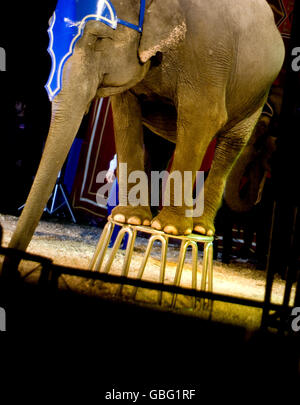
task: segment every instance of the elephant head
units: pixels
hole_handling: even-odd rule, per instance
[[[224,193],[224,199],[229,208],[235,212],[248,212],[255,204],[259,202],[261,193],[267,173],[271,171],[270,162],[272,155],[276,148],[276,137],[273,136],[277,126],[282,103],[283,89],[273,86],[270,92],[268,100],[259,119],[255,129],[245,148],[235,163],[228,177]]]
[[[185,27],[177,0],[124,0],[59,0],[56,11],[49,22],[50,43],[48,50],[52,57],[53,67],[46,87],[52,104],[52,110],[50,127],[39,168],[15,232],[9,246],[23,251],[27,248],[55,184],[58,174],[62,167],[84,116],[94,98],[110,96],[121,93],[133,87],[143,79],[151,66],[151,58],[163,51],[166,46],[170,48],[185,32]],[[172,8],[172,15],[168,16],[161,9]],[[78,11],[75,7],[81,7]]]

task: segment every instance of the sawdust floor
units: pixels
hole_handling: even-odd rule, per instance
[[[28,252],[51,258],[56,264],[87,270],[102,231],[102,227],[59,222],[55,219],[41,220],[28,249]],[[255,266],[248,263],[234,263],[227,265],[215,260],[214,262],[213,291],[217,293],[263,301],[264,295],[266,271],[255,270]],[[213,320],[235,324],[252,329],[258,328],[261,320],[261,310],[234,304],[215,302],[212,313],[205,311],[197,311],[195,315],[205,318],[210,316]],[[119,286],[108,283],[101,283],[96,281],[93,286],[89,280],[77,277],[64,275],[60,279],[60,288],[71,289],[84,294],[114,297]],[[143,279],[151,281],[158,281],[160,266],[160,242],[155,242]],[[137,237],[128,277],[136,277],[148,242],[142,235]],[[174,244],[170,243],[168,250],[165,284],[172,284],[174,278],[179,250],[179,246],[174,240]],[[18,218],[13,216],[0,214],[0,222],[3,228],[3,238],[2,245],[7,246],[17,223]],[[144,289],[139,289],[136,296],[136,303],[156,305],[158,292]],[[21,267],[22,275],[27,277],[28,282],[36,282],[39,276],[39,270],[33,271],[37,264],[24,262]],[[276,276],[272,292],[272,302],[280,304],[283,298],[284,284],[280,277]],[[180,286],[191,287],[191,252],[188,252]],[[193,302],[192,297],[178,296],[175,310],[193,312]],[[120,274],[124,257],[124,251],[119,250],[111,270],[110,274]],[[172,297],[170,293],[163,293],[162,307],[169,310]],[[129,300],[133,287],[125,286],[123,291],[122,300]],[[200,251],[198,269],[198,288],[200,288],[202,261],[202,256]]]

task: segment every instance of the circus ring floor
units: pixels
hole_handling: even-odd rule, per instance
[[[87,270],[103,228],[99,227],[61,222],[53,218],[45,220],[41,220],[28,249],[30,253],[51,258],[54,264],[80,269]],[[234,263],[226,265],[214,259],[213,292],[238,297],[262,301],[264,297],[266,272],[255,269],[254,265],[247,263]],[[212,313],[205,311],[193,312],[193,302],[191,298],[183,295],[178,295],[175,311],[195,315],[205,319],[209,317],[213,321],[227,323],[247,328],[249,330],[256,330],[260,327],[262,310],[257,308],[215,301]],[[117,286],[110,283],[101,283],[96,281],[92,284],[90,280],[66,275],[61,275],[59,283],[59,287],[64,290],[70,290],[82,294],[116,299]],[[160,257],[161,251],[159,242],[155,242],[143,279],[151,281],[158,281],[160,265]],[[128,277],[136,277],[141,262],[148,242],[146,238],[138,236],[136,241]],[[165,284],[173,284],[179,251],[179,246],[175,242],[170,244],[168,250]],[[3,237],[2,246],[7,246],[17,223],[17,217],[6,215],[0,215],[0,222],[3,228]],[[141,305],[155,305],[157,301],[157,291],[143,289],[139,288],[135,302]],[[39,271],[32,271],[37,265],[29,262],[22,262],[20,270],[23,277],[30,283],[36,283],[39,277]],[[284,291],[284,281],[276,275],[272,293],[272,303],[281,304]],[[191,252],[188,252],[181,282],[181,286],[189,288],[191,284]],[[124,251],[119,250],[112,266],[110,273],[116,275],[120,275],[124,256]],[[169,311],[172,297],[170,293],[163,293],[162,307]],[[132,286],[124,286],[122,300],[126,301],[130,300]],[[201,268],[202,257],[200,254],[198,268]],[[294,289],[291,297],[292,303],[294,295]],[[201,281],[198,280],[198,288]]]

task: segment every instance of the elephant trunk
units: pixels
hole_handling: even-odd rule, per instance
[[[26,250],[41,217],[56,182],[57,177],[65,161],[81,123],[82,119],[97,91],[98,77],[86,74],[76,66],[76,54],[75,56],[75,64],[73,59],[72,65],[66,66],[65,71],[65,79],[63,85],[63,90],[57,95],[52,104],[52,111],[51,122],[49,132],[39,167],[24,208],[17,224],[16,229],[8,247],[20,250]]]
[[[55,114],[55,107],[52,116],[52,121],[40,164],[31,189],[25,205],[12,238],[10,242],[9,247],[21,250],[25,250],[29,243],[41,217],[48,200],[55,185],[58,174],[62,167],[78,130],[85,109],[77,110],[77,117],[67,124],[67,119]]]
[[[57,105],[53,102],[51,123],[40,164],[24,208],[17,224],[15,231],[9,244],[9,248],[25,251],[30,242],[36,228],[55,185],[58,174],[62,167],[75,137],[81,122],[86,106],[78,106],[72,111],[60,113]],[[7,257],[4,261],[1,272],[3,278],[14,280],[18,275],[17,269],[19,262],[18,258]]]

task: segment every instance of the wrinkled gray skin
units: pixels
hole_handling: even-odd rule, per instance
[[[174,234],[188,234],[194,230],[203,234],[214,234],[214,219],[221,200],[226,180],[235,160],[248,140],[264,105],[270,87],[281,68],[284,56],[283,42],[274,22],[272,11],[265,0],[148,0],[143,35],[120,24],[115,31],[101,22],[89,21],[86,25],[83,36],[76,44],[74,53],[65,64],[62,90],[52,102],[52,118],[48,137],[39,169],[10,245],[24,251],[31,239],[80,124],[84,114],[95,97],[112,96],[116,145],[119,163],[128,163],[128,174],[134,170],[144,170],[144,157],[142,124],[147,125],[154,132],[177,143],[172,170],[196,172],[199,168],[207,147],[214,136],[219,137],[212,167],[205,186],[205,207],[203,215],[198,218],[185,218],[185,210],[191,207],[191,202],[181,207],[172,206],[165,207],[153,221],[149,207],[115,207],[113,217],[122,222],[150,225],[152,219],[152,227]],[[140,0],[112,0],[119,18],[137,24]],[[120,183],[120,196],[124,192],[124,184]]]
[[[250,211],[260,198],[261,193],[264,186],[265,174],[271,172],[270,160],[276,148],[276,133],[272,133],[277,129],[282,104],[283,88],[273,86],[269,94],[268,101],[273,110],[273,116],[271,117],[263,113],[259,119],[255,129],[252,134],[246,146],[236,161],[227,179],[224,194],[224,199],[228,207],[235,212],[242,213]],[[243,193],[240,192],[240,185],[244,176],[247,177],[247,190],[243,190]]]

